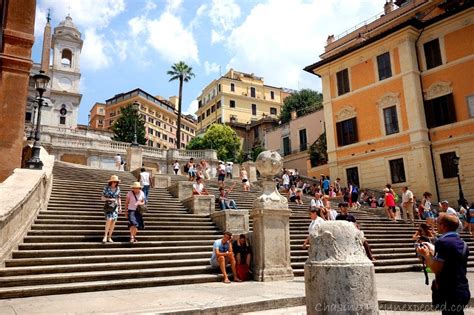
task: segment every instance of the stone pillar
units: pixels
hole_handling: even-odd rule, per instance
[[[263,194],[255,200],[251,213],[253,220],[253,227],[252,246],[254,261],[254,279],[258,281],[265,281],[286,280],[293,279],[293,271],[291,267],[289,226],[289,219],[291,212],[288,207],[288,203],[286,198],[279,194],[274,183],[271,179],[272,176],[280,171],[283,165],[283,161],[280,155],[274,151],[263,151],[257,158],[256,164],[261,175],[266,178],[263,183]]]
[[[194,195],[192,194],[193,186],[193,182],[185,181],[179,181],[172,185],[168,188],[169,192],[175,197],[176,197],[181,201],[190,197]]]
[[[249,233],[249,212],[246,210],[239,210],[227,209],[225,210],[217,211],[211,214],[211,218],[218,228],[222,231],[228,231],[235,235],[244,234]]]
[[[378,314],[378,305],[374,266],[365,253],[363,246],[363,233],[355,228],[354,224],[346,221],[325,221],[319,226],[318,233],[310,236],[310,244],[309,257],[305,265],[305,285],[307,314],[323,314],[327,315],[352,314]]]
[[[132,146],[127,148],[127,166],[129,171],[133,171],[142,167],[143,159],[142,149],[143,148],[139,147]]]
[[[17,0],[15,1],[2,1],[0,8],[0,13],[3,17],[1,26],[3,30],[0,34],[2,43],[0,54],[0,137],[0,183],[12,174],[14,169],[21,167],[25,120],[25,113],[30,71],[32,64],[31,51],[34,41],[34,32],[36,0]]]
[[[235,178],[239,178],[240,176],[240,165],[238,164],[233,164],[232,173],[232,177]]]
[[[257,181],[257,175],[256,171],[257,169],[255,163],[251,161],[247,161],[249,162],[244,162],[242,165],[242,167],[246,169],[249,181],[252,183]]]
[[[154,178],[154,187],[157,188],[168,188],[170,185],[171,187],[171,177],[166,175],[155,175]]]
[[[190,210],[191,214],[203,215],[207,216],[213,214],[215,210],[215,195],[194,195],[181,201],[183,205]]]

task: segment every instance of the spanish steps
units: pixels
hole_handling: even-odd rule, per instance
[[[209,264],[213,241],[220,237],[221,233],[210,218],[191,214],[178,199],[173,197],[166,189],[154,188],[149,193],[149,210],[144,217],[146,229],[138,232],[138,243],[130,244],[127,223],[124,214],[120,215],[114,234],[114,243],[101,244],[104,226],[103,203],[99,200],[103,187],[112,174],[118,174],[121,180],[122,204],[125,205],[125,195],[129,186],[135,179],[131,173],[110,171],[71,166],[64,163],[56,163],[53,170],[53,186],[47,210],[41,210],[23,241],[0,269],[0,299],[32,296],[145,287],[221,281],[222,277]],[[400,222],[394,223],[363,210],[353,211],[374,252],[376,272],[390,272],[420,270],[420,265],[413,252],[411,236],[416,228]],[[307,234],[309,219],[306,205],[300,206],[290,204],[292,214],[290,218],[291,258],[295,276],[303,276],[307,252],[301,246]],[[229,196],[236,201],[239,209],[250,210],[254,199],[259,195],[259,185],[252,185],[252,192],[244,192],[238,186]],[[207,182],[208,191],[218,196],[217,183],[215,179]],[[472,247],[474,243],[470,237],[463,235]],[[173,176],[173,181],[186,179],[181,176]],[[474,260],[470,259],[469,266],[474,266]]]

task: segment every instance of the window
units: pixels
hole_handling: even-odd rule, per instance
[[[168,140],[168,136],[165,134],[163,134],[163,140]]]
[[[379,80],[383,80],[392,76],[391,65],[390,58],[390,54],[391,53],[387,52],[383,54],[378,56],[377,57],[377,64],[378,70]]]
[[[231,82],[230,87],[231,92],[235,92],[235,86],[233,82],[232,84]]]
[[[254,129],[254,139],[258,139],[259,137],[259,129],[260,128],[256,127]]]
[[[59,124],[61,125],[65,125],[66,123],[66,117],[62,116],[60,117],[59,118]]]
[[[189,135],[186,135],[186,142],[189,142],[190,140]]]
[[[291,154],[291,146],[289,137],[284,137],[283,140],[283,155],[285,156]]]
[[[341,146],[349,145],[358,141],[357,130],[356,118],[353,118],[339,122],[338,121],[336,125],[337,131],[338,145]]]
[[[273,101],[274,99],[274,91],[270,91],[270,97]]]
[[[32,118],[32,113],[30,112],[26,112],[25,115],[25,121],[27,122],[31,122]]]
[[[385,128],[386,135],[394,134],[399,132],[399,130],[397,112],[396,106],[393,106],[383,109],[383,114],[384,118]]]
[[[348,185],[351,184],[357,185],[359,188],[360,186],[358,171],[358,169],[357,167],[353,167],[351,168],[347,168],[346,171],[347,181]]]
[[[153,124],[154,123],[154,119],[150,117],[148,118],[148,122]]]
[[[251,87],[250,90],[250,96],[254,98],[256,97],[256,89],[253,87]]]
[[[201,116],[198,116],[197,119],[198,119],[198,123],[201,122]]]
[[[456,116],[452,93],[440,97],[425,101],[424,107],[425,109],[425,116],[428,129],[456,122]]]
[[[218,92],[221,92],[221,84],[218,84]]]
[[[209,116],[210,116],[211,112],[211,111],[210,107],[208,110],[207,108],[206,115]]]
[[[277,108],[271,107],[270,110],[270,114],[273,115],[277,115]]]
[[[398,158],[400,159],[391,160],[389,161],[391,177],[391,181],[393,184],[406,182],[404,166],[404,163],[402,158]]]
[[[169,140],[170,143],[174,143],[174,139],[170,137]]]
[[[216,104],[217,109],[219,109],[221,106],[221,101],[218,101]]]
[[[424,44],[424,51],[426,63],[426,68],[429,69],[436,67],[442,64],[441,51],[440,53],[439,39],[434,39]]]
[[[149,128],[148,127],[148,132],[151,136],[152,135],[154,134],[153,129]]]
[[[257,105],[255,104],[250,105],[252,106],[252,114],[253,116],[257,115]]]
[[[216,106],[214,105],[212,105],[211,110],[212,113],[214,113],[216,109]]]
[[[201,108],[202,106],[202,100],[199,100],[198,104],[198,108]]]
[[[153,147],[154,144],[152,140],[148,140],[148,146]]]
[[[235,101],[234,100],[230,100],[230,105],[229,103],[230,108],[235,108]]]
[[[300,130],[299,131],[299,137],[300,147],[300,151],[304,151],[307,150],[307,138],[306,129],[302,129]]]
[[[349,80],[348,69],[345,69],[336,73],[337,81],[338,95],[342,95],[349,92],[350,90]]]
[[[72,65],[72,52],[68,49],[63,49],[61,55],[61,64],[64,66],[71,67]]]
[[[222,118],[218,118],[217,121],[217,123],[221,124],[222,122]]]
[[[452,178],[457,177],[457,167],[454,163],[454,158],[456,157],[456,153],[454,152],[450,152],[446,153],[440,154],[441,166],[442,166],[443,178]]]
[[[156,130],[156,135],[159,139],[161,136],[161,132],[157,131]]]

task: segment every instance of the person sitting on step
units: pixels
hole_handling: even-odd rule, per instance
[[[238,210],[237,206],[234,200],[233,199],[229,199],[229,195],[233,190],[235,187],[237,183],[235,181],[234,183],[231,187],[226,189],[225,186],[223,186],[219,187],[219,198],[220,210],[231,209]]]
[[[193,184],[193,195],[209,195],[209,194],[206,188],[205,188],[201,177],[197,177],[196,179],[196,183]]]
[[[301,195],[296,188],[295,185],[292,185],[289,190],[288,195],[289,199],[291,202],[295,202],[297,204],[303,204],[303,203],[301,199],[302,196]]]
[[[308,229],[308,236],[305,240],[303,244],[303,249],[307,249],[310,239],[309,235],[316,234],[317,234],[318,228],[318,227],[321,223],[325,221],[324,219],[320,217],[320,209],[316,207],[310,207],[310,214],[311,222]]]
[[[231,265],[231,269],[234,276],[234,281],[241,282],[237,275],[236,268],[236,262],[233,251],[232,242],[232,232],[225,231],[222,238],[214,241],[213,246],[213,250],[212,255],[210,261],[211,266],[215,268],[219,268],[224,277],[223,282],[227,284],[231,283],[228,277],[226,270],[226,265],[229,264]]]
[[[112,175],[109,180],[107,185],[103,189],[101,200],[107,202],[111,204],[113,209],[112,211],[106,211],[105,214],[106,223],[105,227],[104,236],[102,242],[104,243],[108,242],[113,243],[112,237],[113,231],[119,215],[122,211],[122,207],[121,203],[119,183],[120,183],[118,176]]]
[[[238,240],[234,240],[232,244],[234,254],[236,261],[236,269],[239,279],[244,280],[248,280],[249,276],[251,272],[250,270],[251,262],[251,248],[248,243],[245,234],[240,234]]]

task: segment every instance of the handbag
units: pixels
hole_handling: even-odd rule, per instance
[[[110,213],[114,212],[117,207],[117,205],[116,201],[106,201],[104,205],[103,210],[106,215]]]
[[[143,205],[138,205],[136,209],[141,215],[145,214],[148,210],[147,206],[145,204]],[[138,202],[138,200],[135,194],[136,193],[132,193],[134,196],[137,202]]]

